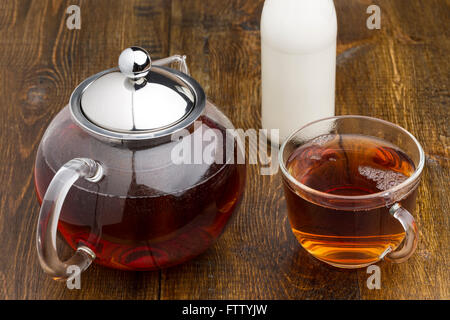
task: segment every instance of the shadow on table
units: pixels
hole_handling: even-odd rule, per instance
[[[297,243],[291,254],[287,256],[284,262],[280,267],[284,275],[283,279],[286,283],[284,285],[288,284],[292,287],[290,297],[297,299],[359,299],[359,290],[357,269],[343,269],[331,266],[315,258],[305,250]]]

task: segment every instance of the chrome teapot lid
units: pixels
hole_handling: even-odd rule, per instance
[[[194,79],[187,75],[187,67],[185,63],[185,57],[175,56],[159,60],[152,63],[150,56],[147,51],[139,47],[131,47],[124,50],[119,57],[119,67],[107,70],[92,76],[85,80],[75,89],[70,99],[70,109],[74,120],[83,128],[90,132],[104,137],[123,140],[140,140],[156,138],[168,135],[192,124],[201,114],[205,106],[205,94],[202,88]],[[184,73],[162,66],[172,62],[177,62],[181,64]]]

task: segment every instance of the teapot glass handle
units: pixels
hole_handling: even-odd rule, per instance
[[[403,227],[405,231],[405,236],[402,247],[399,249],[394,251],[390,250],[384,253],[386,260],[392,262],[396,263],[400,263],[406,261],[414,252],[417,246],[419,234],[418,229],[413,216],[405,209],[397,203],[391,207],[389,211],[391,215],[399,221]]]
[[[37,228],[37,248],[39,261],[44,271],[58,280],[72,279],[88,268],[91,263],[96,257],[94,252],[89,248],[85,246],[78,247],[74,255],[66,261],[61,261],[58,256],[56,245],[58,223],[62,207],[66,196],[70,188],[80,177],[92,182],[97,182],[103,177],[103,170],[100,164],[93,160],[85,158],[75,158],[60,168],[52,180],[44,196],[40,210]]]
[[[184,73],[188,75],[190,75],[188,67],[186,61],[186,56],[184,55],[174,55],[172,56],[154,61],[152,61],[152,65],[161,66],[163,66],[168,65],[172,63],[176,63],[179,70]]]

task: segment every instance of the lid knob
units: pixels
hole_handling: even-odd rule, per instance
[[[146,76],[151,68],[151,59],[149,53],[145,49],[135,46],[126,49],[120,54],[118,62],[119,68],[122,74],[123,74],[129,78],[135,80]]]

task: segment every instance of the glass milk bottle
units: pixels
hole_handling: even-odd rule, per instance
[[[335,108],[335,84],[337,24],[335,8],[332,0],[265,0],[261,21],[262,75],[262,127],[266,129],[280,129],[280,142],[285,140],[293,131],[308,123],[325,117],[334,116]]]

